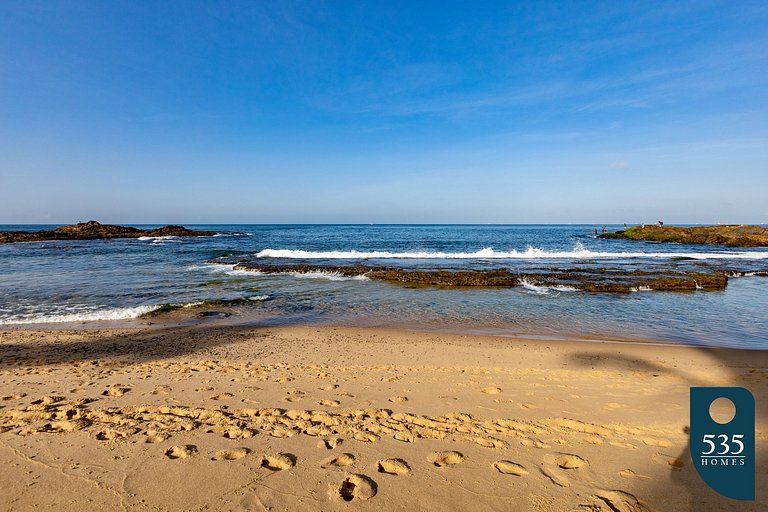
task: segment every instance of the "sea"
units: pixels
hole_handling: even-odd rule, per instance
[[[306,325],[371,326],[537,339],[650,340],[664,343],[768,350],[768,278],[751,274],[768,270],[768,250],[611,240],[596,238],[594,225],[226,225],[185,225],[191,229],[213,231],[215,236],[179,238],[172,237],[78,241],[54,241],[0,244],[0,329],[33,328],[90,328],[141,324],[139,317],[169,303],[186,306],[217,300],[248,299],[230,318],[206,317],[195,321],[264,325]],[[272,274],[234,270],[237,261],[288,265],[306,263],[314,266],[363,265],[421,269],[482,270],[499,268],[521,273],[545,269],[596,269],[660,271],[667,269],[705,271],[717,269],[738,270],[746,275],[731,278],[725,291],[596,293],[524,283],[512,288],[413,287],[322,271]],[[54,229],[45,225],[0,225],[0,231]],[[619,225],[606,225],[609,232],[623,228]],[[160,225],[135,225],[146,230]]]

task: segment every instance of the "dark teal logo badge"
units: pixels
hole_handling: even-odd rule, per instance
[[[690,449],[693,462],[701,478],[713,489],[723,496],[738,500],[754,500],[755,492],[755,403],[753,395],[746,389],[738,387],[692,387],[690,391]],[[721,414],[716,414],[720,403],[728,406],[721,409]]]

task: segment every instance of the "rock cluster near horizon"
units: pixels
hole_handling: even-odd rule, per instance
[[[213,236],[215,232],[201,231],[193,231],[181,226],[171,225],[148,231],[132,227],[102,224],[96,221],[89,221],[74,225],[62,226],[53,230],[34,232],[17,231],[9,232],[0,232],[0,243],[26,242],[52,240],[87,240],[121,238],[128,238],[174,236],[179,237],[202,236]]]
[[[667,243],[702,244],[722,245],[732,247],[763,247],[768,246],[768,228],[758,226],[738,225],[681,227],[649,225],[634,226],[626,230],[602,234],[599,238],[612,239],[623,239]]]

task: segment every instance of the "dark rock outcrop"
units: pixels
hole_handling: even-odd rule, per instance
[[[0,232],[0,243],[26,242],[50,240],[87,240],[121,238],[157,237],[166,236],[184,237],[199,236],[213,236],[214,232],[190,230],[181,226],[166,226],[148,231],[132,227],[101,224],[95,220],[74,225],[62,226],[50,231],[30,232],[17,231],[7,232]]]
[[[737,225],[683,227],[645,225],[643,226],[634,226],[626,230],[602,234],[599,238],[635,240],[665,243],[705,244],[722,245],[732,247],[768,247],[768,228],[757,226]]]
[[[727,286],[728,274],[722,271],[702,272],[683,272],[667,271],[663,272],[629,271],[614,269],[573,269],[562,271],[555,270],[521,274],[502,269],[486,270],[447,270],[441,269],[415,270],[385,267],[349,266],[331,266],[300,264],[292,265],[276,265],[242,262],[235,265],[234,269],[272,274],[324,272],[339,277],[361,277],[412,286],[469,287],[512,287],[524,284],[557,289],[564,287],[582,291],[593,292],[626,293],[644,290],[666,291],[723,290]],[[219,261],[212,261],[208,263],[224,263]]]

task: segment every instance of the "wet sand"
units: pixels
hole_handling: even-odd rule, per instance
[[[501,510],[561,511],[764,510],[768,503],[765,493],[768,385],[768,352],[700,349],[653,345],[527,340],[470,335],[324,327],[211,327],[201,326],[75,331],[0,330],[0,510],[79,508],[89,510]],[[755,396],[757,404],[758,501],[746,504],[719,497],[698,479],[688,454],[688,400],[689,386],[746,386]]]

